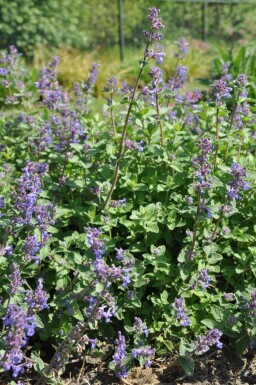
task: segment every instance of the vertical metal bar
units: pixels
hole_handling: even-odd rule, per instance
[[[124,41],[123,24],[122,6],[122,0],[118,0],[118,15],[119,25],[118,23],[119,29],[119,40],[120,54],[120,58],[122,62],[124,59]]]
[[[202,4],[202,39],[205,43],[207,39],[207,0],[203,0],[205,1]]]

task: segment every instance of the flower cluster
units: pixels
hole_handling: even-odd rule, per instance
[[[151,357],[155,355],[155,349],[150,347],[151,346],[143,346],[145,347],[136,348],[132,350],[132,357],[135,358],[141,357],[145,359],[147,359],[146,360],[145,364],[144,364],[146,368],[151,366],[152,362],[151,361]]]
[[[24,104],[24,99],[26,96],[30,96],[30,93],[26,90],[26,86],[24,82],[24,78],[25,70],[22,68],[20,68],[20,63],[19,59],[21,55],[15,46],[11,45],[9,48],[9,53],[5,54],[0,52],[0,64],[4,65],[4,67],[0,67],[0,76],[5,76],[5,79],[1,80],[1,84],[8,89],[8,96],[6,96],[5,101],[6,104],[18,104],[21,99]]]
[[[20,287],[22,284],[21,273],[19,265],[15,262],[13,262],[12,264],[11,262],[10,269],[11,273],[9,277],[10,279],[10,291],[11,295],[15,295],[18,291]]]
[[[171,93],[176,94],[179,89],[182,89],[187,79],[187,73],[188,69],[186,66],[182,66],[180,65],[176,67],[174,76],[173,76],[169,79],[165,85],[166,90],[170,91]]]
[[[221,78],[221,79],[215,81],[211,86],[212,91],[215,97],[217,102],[221,101],[222,98],[231,98],[231,94],[232,88],[231,88],[227,86],[227,82],[225,79]]]
[[[220,337],[222,336],[222,332],[220,330],[216,329],[212,329],[204,336],[198,336],[197,342],[195,348],[194,347],[194,352],[197,354],[202,354],[206,352],[209,348],[210,347],[214,345],[219,349],[221,349],[223,344],[220,341]]]
[[[221,67],[221,69],[222,79],[226,81],[226,82],[230,82],[232,79],[232,74],[229,74],[229,70],[231,62],[230,64],[229,60],[228,62],[223,63]]]
[[[202,269],[200,272],[199,276],[195,283],[194,282],[193,287],[197,286],[201,286],[203,292],[207,287],[208,287],[211,281],[211,279],[209,275],[208,274],[208,269]]]
[[[175,310],[177,313],[177,317],[181,326],[183,327],[191,325],[190,324],[190,320],[188,317],[185,312],[185,307],[184,300],[181,296],[180,298],[175,298],[174,302],[172,305],[172,306]]]
[[[233,181],[229,182],[230,189],[228,193],[228,197],[231,199],[239,199],[242,197],[238,194],[240,190],[248,190],[249,188],[249,184],[244,179],[246,178],[247,174],[245,168],[241,167],[238,163],[234,162],[230,167],[230,171],[233,177]]]
[[[126,348],[126,344],[125,337],[120,333],[122,332],[118,332],[118,338],[116,338],[115,343],[115,351],[113,357],[113,362],[116,366],[118,371],[117,376],[121,378],[123,377],[127,377],[128,375],[127,370],[125,366],[125,360],[127,356]]]
[[[87,236],[88,243],[90,246],[90,248],[91,252],[95,255],[96,259],[101,258],[102,256],[105,252],[105,244],[106,240],[103,238],[104,239],[99,238],[101,235],[101,229],[88,227],[89,228],[85,228],[85,229]]]
[[[176,51],[175,50],[174,55],[178,60],[183,59],[187,56],[188,51],[189,47],[189,43],[185,40],[186,39],[182,37],[177,41],[175,43],[178,49],[178,51]]]
[[[57,109],[66,105],[68,101],[68,94],[62,91],[57,80],[57,76],[58,72],[57,69],[59,62],[58,57],[54,57],[52,61],[48,65],[48,67],[41,69],[39,81],[35,83],[36,87],[37,87],[42,98],[42,102],[48,109],[53,110]]]
[[[143,152],[142,141],[137,142],[127,139],[125,141],[125,146],[127,149],[134,150],[134,149],[138,151],[139,152]]]
[[[75,102],[75,107],[81,112],[79,113],[85,114],[86,112],[86,106],[88,94],[92,89],[97,79],[98,71],[99,64],[95,63],[93,63],[91,68],[89,72],[88,79],[86,82],[82,82],[82,84],[78,83],[73,84],[73,89],[75,97],[76,97]]]
[[[110,206],[115,208],[124,207],[126,206],[126,198],[124,198],[120,200],[112,200]]]
[[[201,194],[204,194],[205,190],[210,188],[211,186],[211,180],[209,177],[209,175],[211,171],[211,165],[209,161],[209,155],[212,151],[213,147],[209,139],[205,137],[201,137],[198,141],[197,145],[201,151],[201,154],[197,157],[193,159],[193,165],[195,169],[195,175],[198,180],[198,181],[195,185],[195,189],[199,191],[200,191]]]
[[[256,291],[255,291],[251,293],[251,298],[246,305],[246,307],[248,310],[250,314],[253,318],[256,318]]]
[[[144,323],[143,322],[139,317],[135,317],[134,328],[135,328],[135,332],[138,334],[145,334],[145,335],[147,338],[149,334],[149,330],[146,324]]]
[[[15,208],[18,213],[13,219],[13,222],[19,225],[28,225],[34,227],[36,226],[40,231],[40,242],[36,235],[28,235],[23,245],[23,250],[25,253],[25,259],[28,261],[34,259],[37,264],[39,259],[38,255],[40,248],[45,244],[49,237],[47,230],[48,226],[55,223],[53,217],[55,210],[53,204],[37,205],[37,200],[42,189],[41,180],[48,170],[48,166],[44,163],[36,163],[27,161],[26,167],[23,169],[24,175],[19,179],[17,191],[14,194],[15,204]]]
[[[31,364],[27,361],[25,359],[23,355],[22,350],[26,345],[29,337],[34,335],[36,326],[35,321],[33,316],[28,316],[27,312],[23,309],[14,304],[10,304],[7,309],[6,315],[3,318],[3,323],[6,328],[7,333],[5,339],[5,354],[0,357],[0,366],[5,370],[12,370],[14,377],[24,373],[24,367],[31,367]]]
[[[149,42],[154,41],[158,41],[162,39],[162,34],[159,33],[158,30],[164,28],[164,25],[162,24],[162,20],[163,19],[159,18],[159,14],[160,10],[154,7],[150,8],[149,9],[149,13],[148,18],[151,23],[151,28],[150,32],[145,30],[144,29],[143,34],[147,37],[148,41]],[[152,50],[147,49],[145,53],[144,59],[155,59],[158,64],[159,64],[163,62],[165,55],[165,53],[162,48],[163,47],[159,46],[155,49],[150,49]]]
[[[239,74],[236,79],[235,82],[235,86],[236,84],[239,88],[243,88],[247,85],[248,81],[247,76],[244,74]]]
[[[36,203],[38,197],[41,191],[41,178],[45,175],[48,170],[48,166],[44,163],[36,163],[27,161],[26,167],[23,169],[24,175],[19,179],[18,184],[17,192],[14,193],[15,203],[15,209],[19,212],[19,216],[14,218],[14,221],[19,224],[32,225],[32,218],[35,211]]]
[[[38,280],[38,284],[36,289],[33,293],[31,290],[27,291],[26,297],[26,301],[28,305],[31,312],[35,313],[44,309],[48,308],[47,302],[47,298],[46,293],[43,289],[43,280],[44,279],[40,278]]]

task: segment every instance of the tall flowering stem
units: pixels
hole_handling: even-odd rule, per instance
[[[197,178],[197,182],[195,183],[194,187],[198,192],[198,197],[196,217],[194,225],[192,243],[190,251],[191,255],[194,249],[197,235],[197,231],[199,222],[199,214],[200,216],[202,198],[206,190],[211,187],[211,178],[209,175],[211,171],[211,168],[209,160],[209,155],[212,151],[213,148],[208,138],[202,137],[198,140],[197,145],[201,151],[201,154],[193,160],[193,165],[195,169],[195,177]]]
[[[156,94],[156,107],[159,123],[160,130],[161,142],[162,147],[166,146],[165,145],[164,134],[163,126],[160,115],[160,111],[159,96],[157,92]]]
[[[238,102],[240,96],[240,92],[239,91],[236,99],[235,104],[235,105],[233,109],[231,114],[229,127],[228,130],[227,141],[226,145],[224,159],[224,161],[225,163],[228,155],[229,145],[229,139],[230,133],[232,129],[233,124],[236,111],[237,110]]]
[[[144,34],[147,38],[146,48],[145,49],[143,58],[140,63],[141,63],[140,69],[135,86],[132,93],[122,132],[121,140],[120,142],[117,160],[115,168],[114,178],[113,179],[110,190],[103,206],[103,211],[107,208],[118,179],[120,165],[120,161],[124,152],[124,148],[125,140],[129,119],[132,109],[134,103],[135,97],[141,78],[144,68],[147,62],[148,56],[148,52],[149,46],[152,40],[158,40],[162,37],[158,33],[154,32],[157,30],[164,27],[161,20],[158,16],[159,11],[154,7],[149,9],[150,12],[148,17],[151,22],[151,32],[144,31]]]
[[[193,235],[191,249],[191,253],[193,253],[193,252],[195,245],[197,235],[197,231],[199,223],[200,203],[201,205],[201,193],[202,192],[198,191],[198,197],[197,210],[195,222],[194,224]]]
[[[125,121],[124,126],[122,132],[121,142],[120,142],[117,160],[115,170],[114,176],[111,187],[103,207],[104,211],[108,205],[117,182],[119,173],[119,166],[124,150],[124,146],[127,128],[129,119],[133,104],[135,96],[141,77],[143,70],[144,67],[146,63],[145,59],[145,55],[144,55],[138,77],[132,94]],[[147,51],[149,44],[150,40],[148,40],[145,52]]]
[[[217,165],[217,161],[219,145],[219,106],[217,103],[216,116],[216,145],[214,161],[214,171],[216,171]]]
[[[224,158],[224,161],[226,161],[228,155],[229,145],[229,140],[230,132],[231,132],[234,120],[238,105],[240,96],[247,97],[247,94],[245,90],[248,83],[247,76],[244,74],[239,74],[235,80],[234,85],[238,90],[237,96],[236,98],[234,107],[231,115],[229,128],[228,133],[227,141]]]

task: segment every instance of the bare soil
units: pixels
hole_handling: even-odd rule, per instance
[[[66,385],[159,385],[247,385],[256,384],[256,354],[248,353],[241,358],[235,356],[234,351],[231,347],[224,348],[222,352],[215,352],[207,354],[202,357],[197,357],[194,374],[189,377],[185,375],[176,358],[171,356],[155,360],[152,368],[143,369],[139,368],[134,369],[128,378],[123,379],[119,381],[112,372],[109,371],[104,364],[88,368],[82,371],[80,369],[77,375],[67,380]]]
[[[82,362],[78,362],[68,365],[64,379],[65,385],[251,385],[256,384],[256,354],[250,351],[242,357],[237,357],[231,346],[224,347],[222,351],[216,351],[210,352],[201,357],[197,357],[195,361],[195,370],[193,376],[187,376],[179,365],[177,358],[173,355],[166,357],[156,359],[153,363],[152,368],[143,369],[135,367],[127,378],[120,380],[116,377],[114,373],[107,368],[107,364],[102,362],[98,359],[88,357],[83,368]],[[31,373],[25,378],[19,378],[25,385],[32,385],[36,383],[35,375]],[[0,385],[9,385],[12,380],[5,375],[0,376]]]

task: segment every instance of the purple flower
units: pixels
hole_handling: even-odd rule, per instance
[[[248,309],[250,315],[254,318],[256,318],[256,291],[255,291],[251,293],[251,298],[246,305],[246,309]]]
[[[8,69],[6,68],[0,68],[0,76],[4,76],[8,74]]]
[[[115,247],[116,254],[116,258],[120,261],[122,261],[124,258],[126,251],[121,248],[120,249],[116,248]]]
[[[126,95],[131,96],[133,91],[133,87],[126,84],[128,83],[124,82],[123,82],[122,86],[124,87],[121,90],[121,94],[128,94]]]
[[[197,344],[196,345],[194,349],[194,352],[198,354],[202,354],[206,352],[209,348],[210,346],[217,345],[215,346],[219,349],[221,349],[223,345],[220,341],[220,337],[222,336],[222,332],[221,331],[217,329],[214,329],[207,332],[206,336],[198,336]]]
[[[124,198],[120,200],[112,200],[110,205],[112,206],[110,207],[118,208],[122,206],[123,207],[127,206],[126,205],[126,198]]]
[[[157,64],[159,64],[163,63],[164,57],[166,56],[165,52],[161,51],[162,50],[156,51],[150,50],[146,52],[145,57],[149,59],[155,59]]]
[[[144,152],[142,151],[144,150],[141,144],[144,142],[141,141],[137,142],[127,139],[125,141],[125,146],[127,149],[134,150],[134,149],[140,152]]]
[[[84,229],[87,235],[88,244],[90,245],[90,249],[92,253],[97,257],[95,258],[101,258],[102,256],[105,252],[105,245],[106,239],[102,239],[98,238],[101,236],[101,229],[93,228],[89,227]]]
[[[225,293],[223,294],[225,299],[228,301],[233,301],[234,299],[234,294],[232,293]]]
[[[23,246],[23,250],[25,253],[25,258],[27,261],[31,261],[31,259],[34,259],[36,263],[39,261],[39,256],[37,255],[41,247],[42,246],[40,242],[38,242],[37,237],[36,235],[32,236],[29,236],[27,237]]]
[[[162,19],[158,17],[160,12],[160,10],[155,7],[149,8],[149,13],[148,18],[150,22],[151,20],[151,27],[154,31],[154,29],[159,29],[164,28],[164,25],[162,23]]]
[[[185,66],[177,66],[175,75],[171,77],[168,81],[165,86],[166,89],[174,93],[176,93],[179,89],[183,88],[184,85],[187,79],[187,74],[188,68]]]
[[[46,293],[43,289],[43,280],[44,279],[40,278],[38,280],[38,284],[36,289],[34,292],[30,291],[28,291],[26,297],[26,301],[28,304],[30,310],[34,312],[37,312],[49,307],[47,303],[47,298]]]
[[[20,287],[22,284],[21,273],[19,265],[15,262],[14,262],[10,265],[10,269],[11,273],[9,277],[10,279],[10,284],[11,292],[10,290],[11,295],[15,295],[18,291]]]
[[[89,339],[89,341],[91,344],[91,349],[95,349],[97,345],[97,339]]]
[[[4,197],[0,197],[0,208],[4,208],[5,206],[5,198]]]
[[[184,327],[190,325],[190,321],[188,317],[185,312],[184,300],[181,296],[180,298],[175,298],[174,302],[172,305],[172,306],[177,312],[177,317],[180,323],[180,326]]]
[[[217,103],[218,102],[223,98],[230,98],[231,96],[231,94],[232,88],[228,87],[226,82],[227,81],[222,78],[223,79],[216,80],[211,86],[212,91],[216,98]]]
[[[202,291],[204,291],[209,285],[211,281],[211,279],[208,274],[208,269],[202,269],[200,272],[199,279],[197,280],[197,284],[201,286],[202,287]]]
[[[112,76],[112,78],[111,76],[107,82],[108,86],[113,87],[117,85],[118,81],[116,77],[114,76]]]
[[[152,85],[155,87],[162,82],[162,70],[159,68],[155,66],[153,66],[150,70],[150,72],[148,74],[151,76],[152,80]]]
[[[19,224],[23,224],[32,225],[32,218],[35,211],[36,203],[38,197],[41,191],[41,179],[48,170],[48,166],[44,163],[36,163],[27,161],[26,167],[23,169],[24,175],[19,179],[18,184],[17,192],[14,193],[15,203],[15,207],[19,214],[19,216],[14,218],[14,222]]]
[[[0,356],[0,367],[7,371],[12,370],[14,377],[24,373],[24,366],[31,366],[26,361],[21,349],[24,348],[27,343],[27,337],[34,335],[36,325],[33,316],[28,316],[27,312],[23,309],[14,304],[10,304],[7,309],[6,314],[3,318],[3,323],[6,328],[6,335],[4,339],[5,347],[5,352],[4,356]]]
[[[239,74],[236,79],[235,82],[235,83],[238,87],[242,87],[241,88],[246,86],[248,82],[247,76],[244,74]]]
[[[132,350],[132,356],[133,358],[142,357],[145,359],[146,359],[145,366],[146,368],[151,366],[151,357],[155,355],[155,349],[154,349],[149,346],[144,346],[146,347],[141,347],[133,349]]]
[[[120,330],[118,333],[118,337],[115,341],[115,351],[113,357],[113,361],[112,361],[116,366],[118,371],[117,376],[121,378],[123,377],[127,377],[128,375],[124,362],[127,356],[126,348],[126,344],[125,337],[121,334]]]
[[[139,334],[145,334],[145,335],[147,338],[149,334],[149,330],[146,324],[144,323],[143,322],[139,317],[135,317],[134,328],[135,328],[135,332]]]
[[[206,189],[210,188],[211,186],[209,175],[211,171],[211,165],[209,161],[209,155],[212,151],[213,147],[208,138],[203,137],[198,140],[198,141],[197,145],[201,151],[201,154],[197,157],[193,159],[193,165],[195,169],[195,176],[197,177],[198,181],[195,185],[195,189],[199,191],[203,194],[204,193]]]
[[[225,236],[226,235],[230,234],[231,231],[229,227],[225,226],[222,228],[222,232]]]
[[[178,59],[184,59],[186,56],[188,52],[189,43],[185,40],[186,39],[182,37],[177,41],[174,43],[178,46],[178,51],[174,52],[174,56]]]
[[[230,63],[229,61],[224,63],[223,63],[221,67],[223,69],[221,70],[222,76],[222,80],[223,78],[226,82],[230,82],[232,79],[232,74],[229,74],[228,71],[230,67]]]
[[[230,189],[228,193],[228,197],[231,199],[239,199],[242,197],[238,194],[240,190],[248,190],[249,188],[249,184],[244,179],[247,175],[245,168],[241,167],[238,163],[235,162],[231,165],[230,170],[232,174],[233,178],[234,179],[230,182],[229,183]]]
[[[8,254],[6,255],[11,256],[13,253],[13,245],[9,245],[5,247],[4,247],[3,251],[3,255]]]

